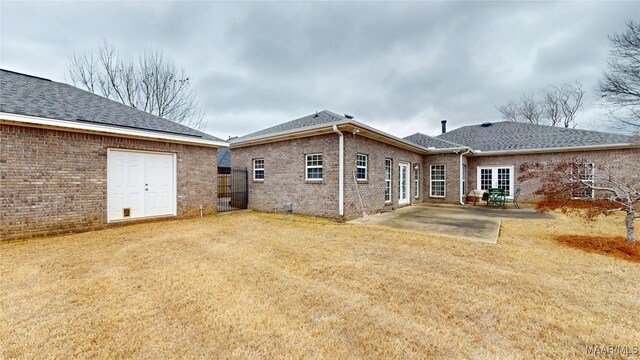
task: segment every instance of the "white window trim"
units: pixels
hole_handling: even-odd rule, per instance
[[[415,193],[414,198],[420,198],[420,175],[421,171],[420,164],[415,162],[414,167],[414,174],[415,180],[414,178],[415,189]]]
[[[515,192],[514,185],[514,180],[515,174],[513,165],[493,165],[489,166],[477,166],[477,189],[481,189],[481,173],[482,169],[510,168],[510,182],[509,186],[510,190],[510,194],[505,198],[512,199]]]
[[[430,197],[439,198],[445,198],[446,196],[446,164],[431,164],[429,168],[429,180],[430,180],[429,184],[430,192],[429,190]],[[443,166],[444,170],[444,179],[442,180],[433,180],[432,177],[433,166]],[[444,195],[433,195],[433,183],[434,181],[443,182],[443,189]]]
[[[592,186],[595,186],[595,163],[593,162],[585,162],[583,163],[577,164],[578,166],[585,165],[590,165],[592,170],[592,180],[584,180],[580,179],[580,173],[578,173],[578,182],[583,183],[580,181],[590,182]],[[591,196],[589,197],[578,197],[572,196],[572,199],[578,200],[583,199],[594,199],[595,197],[595,191],[592,187],[591,190]]]
[[[368,181],[368,155],[360,153],[356,153],[356,179],[358,181]],[[357,169],[364,169],[365,171],[365,178],[361,179],[357,177],[358,174]],[[363,156],[365,160],[365,164],[364,166],[358,165],[358,156]]]
[[[324,175],[324,169],[322,172],[322,177],[320,178],[308,178],[308,170],[314,168],[318,168],[323,169],[323,168],[324,162],[324,158],[322,153],[314,153],[310,154],[306,154],[305,157],[305,180],[308,181],[323,181]],[[322,157],[322,163],[323,165],[317,166],[319,165],[308,165],[309,157],[314,156],[316,156],[319,155]]]
[[[264,181],[265,177],[265,169],[264,158],[255,158],[257,159],[253,159],[253,180],[256,181]],[[258,170],[262,170],[263,174],[263,178],[258,179],[257,177],[256,179],[256,171]],[[262,160],[262,168],[256,168],[256,161],[260,161],[258,160]]]
[[[386,191],[387,183],[389,184],[389,198],[387,201],[386,196],[386,192],[385,194],[384,193],[385,199],[385,203],[391,203],[393,198],[393,191],[392,187],[393,177],[393,160],[389,158],[385,158],[384,168],[385,176],[384,182],[385,188],[385,193]],[[389,163],[389,179],[386,178],[386,176],[387,160]]]

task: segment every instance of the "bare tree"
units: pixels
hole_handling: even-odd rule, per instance
[[[619,122],[625,128],[640,134],[640,22],[628,21],[625,33],[615,34],[609,37],[611,49],[608,64],[609,70],[604,74],[604,78],[599,82],[598,90],[605,103],[609,105],[611,117]]]
[[[577,81],[575,85],[565,83],[560,86],[548,86],[542,93],[540,98],[534,94],[523,94],[518,102],[510,101],[506,105],[496,106],[496,108],[501,114],[504,119],[511,121],[528,122],[534,124],[544,124],[553,126],[576,127],[576,115],[582,105],[582,99],[585,93],[582,89],[582,85]]]
[[[593,220],[599,214],[608,215],[615,212],[626,212],[625,221],[628,242],[635,243],[634,220],[640,218],[638,213],[640,202],[640,173],[626,173],[621,169],[628,166],[623,159],[613,157],[600,164],[596,165],[587,161],[575,159],[570,161],[542,163],[538,162],[526,163],[521,166],[524,171],[523,175],[519,177],[519,181],[538,180],[539,187],[534,194],[543,196],[543,201],[538,204],[538,209],[544,211],[560,208],[569,207],[576,202],[587,202],[587,211],[579,213],[589,220]]]
[[[542,119],[543,111],[541,102],[533,96],[533,93],[528,95],[522,94],[522,97],[520,99],[520,114],[524,120],[532,124],[539,124]]]
[[[68,73],[71,82],[76,86],[81,86],[87,90],[135,108],[190,127],[201,129],[206,125],[204,115],[201,110],[190,78],[184,69],[177,69],[173,62],[165,57],[159,49],[147,49],[138,58],[136,63],[132,60],[127,61],[120,59],[118,52],[112,45],[105,41],[102,46],[97,49],[74,54],[70,59]]]

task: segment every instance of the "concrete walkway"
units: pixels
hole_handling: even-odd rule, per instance
[[[531,208],[516,209],[511,207],[507,209],[488,207],[482,205],[424,204],[414,206],[409,206],[385,213],[370,215],[367,222],[362,218],[350,221],[351,224],[368,224],[386,226],[393,228],[412,230],[418,230],[433,234],[450,236],[460,238],[491,243],[497,243],[502,218],[529,219],[553,219],[552,214],[540,214]]]

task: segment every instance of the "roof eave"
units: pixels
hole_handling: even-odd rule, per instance
[[[46,128],[76,132],[99,134],[120,137],[136,138],[150,140],[187,144],[209,147],[226,147],[230,144],[228,142],[211,140],[173,134],[167,134],[158,132],[134,129],[126,129],[107,125],[78,123],[73,121],[45,118],[27,115],[0,112],[0,123],[4,123],[13,125]]]
[[[599,150],[610,150],[629,149],[640,148],[640,144],[623,143],[621,144],[606,144],[600,145],[578,146],[566,147],[546,148],[526,149],[510,150],[488,151],[475,150],[471,156],[483,156],[506,155],[531,154],[534,153],[546,153],[569,152]]]
[[[297,129],[278,132],[232,142],[230,146],[232,149],[269,143],[288,140],[305,137],[333,133],[333,126],[336,125],[340,131],[352,131],[353,129],[364,130],[359,134],[367,137],[371,137],[389,144],[412,151],[422,153],[426,153],[430,151],[426,148],[384,132],[354,120],[348,119],[341,121],[331,122]]]

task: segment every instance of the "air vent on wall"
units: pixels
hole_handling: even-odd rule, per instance
[[[123,208],[123,217],[130,217],[131,215],[131,208]]]

